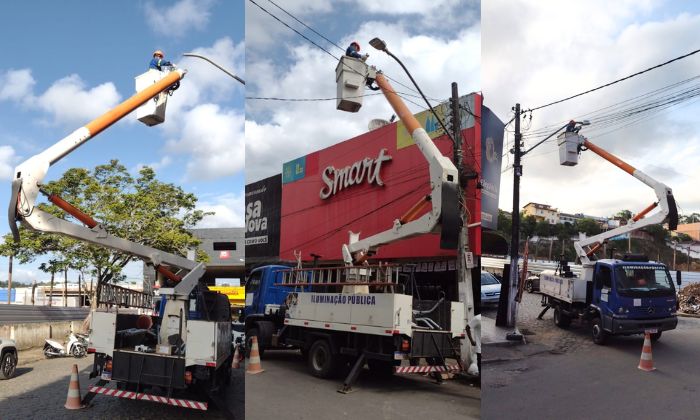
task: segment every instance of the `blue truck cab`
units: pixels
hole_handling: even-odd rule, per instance
[[[281,271],[291,269],[287,265],[268,265],[253,269],[246,280],[245,291],[245,306],[243,314],[245,326],[246,344],[246,349],[250,348],[250,338],[254,336],[258,337],[260,355],[268,348],[277,347],[278,343],[275,339],[279,330],[283,324],[285,308],[284,304],[288,294],[294,291],[299,291],[303,288],[298,287],[280,286],[282,279]]]
[[[603,259],[584,264],[582,277],[576,277],[562,260],[555,276],[542,274],[540,281],[546,283],[542,289],[543,306],[547,306],[538,317],[540,320],[548,308],[554,308],[554,324],[561,328],[568,328],[573,319],[590,321],[593,341],[597,344],[604,344],[609,336],[650,333],[652,340],[659,340],[663,331],[675,329],[678,322],[676,313],[678,304],[675,285],[666,266],[658,262],[649,261],[646,257],[638,255],[627,255],[621,259]],[[677,285],[681,284],[680,275],[677,273]]]
[[[650,332],[653,340],[660,338],[662,331],[675,329],[678,322],[676,314],[677,308],[676,290],[670,274],[665,265],[653,262],[608,259],[596,261],[594,272],[590,307],[596,309],[600,317],[600,325],[596,325],[594,318],[593,332],[594,340],[604,340],[603,334],[622,335]]]

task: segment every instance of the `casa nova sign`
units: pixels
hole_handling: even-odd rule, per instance
[[[388,154],[386,149],[381,149],[378,155],[375,159],[369,158],[365,158],[343,168],[338,169],[333,166],[327,166],[321,174],[324,185],[319,194],[321,199],[328,199],[340,191],[351,186],[361,184],[365,182],[368,184],[375,184],[382,187],[384,184],[381,178],[381,169],[384,162],[390,161],[393,158]]]

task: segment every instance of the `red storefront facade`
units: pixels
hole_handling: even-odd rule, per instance
[[[283,167],[279,260],[294,260],[294,251],[300,251],[304,260],[312,259],[312,254],[318,255],[322,261],[341,261],[341,246],[348,242],[349,231],[360,232],[360,239],[386,230],[413,205],[430,192],[427,163],[401,123],[393,123],[289,162]],[[481,121],[482,99],[481,94],[470,94],[459,99],[463,107],[461,136],[465,167],[481,178]],[[440,250],[438,234],[430,234],[381,247],[373,259],[379,261],[410,259],[448,259],[455,256],[455,250]],[[444,155],[453,158],[453,146],[449,137],[440,134],[439,127],[431,115],[426,112],[416,115]],[[471,225],[481,222],[481,192],[473,178],[466,184],[467,222]],[[476,226],[469,229],[469,247],[475,255],[481,255],[481,227]],[[438,113],[443,119],[447,106],[438,106]]]

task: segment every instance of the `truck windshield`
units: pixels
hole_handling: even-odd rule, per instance
[[[649,296],[662,296],[673,295],[675,291],[670,275],[665,267],[660,265],[622,265],[616,267],[616,286],[618,293],[622,296],[632,296],[636,297]]]

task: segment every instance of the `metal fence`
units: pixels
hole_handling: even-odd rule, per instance
[[[45,306],[41,306],[5,304],[0,306],[0,325],[22,323],[36,323],[56,321],[68,321],[81,320],[85,318],[89,312],[89,308],[51,307]]]

